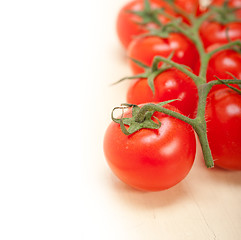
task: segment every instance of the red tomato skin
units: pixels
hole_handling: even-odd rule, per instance
[[[182,101],[175,101],[169,104],[174,106],[182,112],[183,114],[192,118],[194,117],[196,112],[198,100],[198,93],[197,88],[195,84],[192,79],[180,71],[174,68],[172,68],[165,71],[158,75],[154,81],[155,93],[154,96],[148,84],[147,79],[138,79],[132,83],[128,90],[127,95],[127,102],[138,105],[138,104],[150,102],[154,101],[155,102],[160,102],[169,100],[174,99],[179,99]]]
[[[212,22],[206,21],[201,25],[200,30],[200,35],[202,39],[205,48],[206,48],[211,45],[216,43],[223,44],[227,43],[231,40],[232,41],[237,40],[241,40],[241,23],[235,22],[223,25],[223,24],[216,22]]]
[[[215,166],[217,166],[229,170],[241,170],[241,95],[230,89],[225,88],[213,91],[209,94],[206,109],[207,131],[209,144],[213,157]]]
[[[198,16],[203,13],[203,12],[200,6],[199,1],[200,0],[175,0],[174,2],[176,6],[180,7],[180,8],[188,13],[191,13],[196,15],[197,16]]]
[[[209,62],[207,73],[207,80],[208,82],[216,78],[213,77],[216,76],[220,78],[221,79],[232,79],[232,77],[226,72],[233,74],[236,78],[241,79],[241,55],[237,52],[233,50],[229,49],[230,50],[225,50],[217,53],[212,56]]]
[[[104,138],[104,151],[108,164],[116,176],[121,180],[134,188],[145,191],[158,191],[167,189],[175,185],[183,179],[184,179],[192,167],[195,156],[196,149],[195,136],[191,127],[185,123],[177,119],[168,116],[162,113],[157,113],[153,114],[162,122],[162,126],[158,130],[146,129],[142,129],[131,135],[127,136],[121,132],[119,124],[112,122],[107,129]],[[168,108],[177,111],[173,106],[164,105]],[[130,115],[130,111],[124,115],[126,116]]]
[[[192,70],[196,69],[196,62],[198,61],[199,57],[198,53],[193,43],[188,39],[184,36],[178,33],[171,33],[167,39],[165,39],[155,36],[148,37],[138,38],[132,41],[129,47],[127,52],[129,57],[140,61],[147,65],[147,66],[151,66],[153,60],[155,56],[168,57],[174,50],[174,54],[172,60],[175,62],[189,66]],[[132,61],[130,59],[129,63],[133,73],[138,74],[144,72],[143,68],[140,67]]]
[[[227,49],[229,50],[224,50],[217,53],[212,56],[210,60],[208,65],[206,78],[208,83],[209,82],[214,80],[218,80],[214,77],[216,76],[221,79],[230,79],[234,78],[232,76],[227,73],[229,73],[233,74],[237,79],[241,79],[241,55],[237,52],[231,49]],[[207,48],[207,52],[209,52],[221,46],[221,44],[213,44]],[[223,88],[228,88],[224,85],[217,85],[212,88],[212,91],[215,90]],[[231,85],[236,88],[240,89],[238,85]]]
[[[131,41],[137,36],[147,32],[145,26],[141,25],[140,25],[136,22],[138,22],[142,21],[140,17],[132,13],[128,12],[129,11],[139,11],[143,10],[144,6],[143,3],[145,2],[142,0],[136,0],[129,2],[121,8],[117,17],[116,25],[117,35],[124,48],[127,49]],[[152,8],[160,8],[164,7],[166,11],[170,14],[174,16],[176,15],[174,12],[165,2],[156,0],[151,0],[150,3]],[[162,23],[165,23],[169,21],[167,18],[160,14],[159,19]],[[150,27],[155,27],[155,25],[153,24],[149,24],[146,26]]]

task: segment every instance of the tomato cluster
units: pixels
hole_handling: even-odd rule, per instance
[[[134,75],[133,79],[127,92],[126,100],[135,110],[128,110],[118,118],[120,120],[111,123],[106,132],[104,140],[104,151],[108,164],[115,174],[124,182],[131,186],[141,190],[156,191],[169,188],[177,184],[187,175],[191,168],[195,157],[196,145],[194,130],[188,123],[167,114],[151,110],[147,113],[148,123],[161,125],[157,128],[149,128],[143,123],[136,120],[139,113],[146,103],[158,103],[174,99],[163,106],[167,109],[177,113],[192,121],[199,117],[199,107],[204,104],[206,134],[215,166],[231,170],[241,170],[241,105],[240,84],[220,84],[228,79],[241,80],[241,20],[241,0],[228,1],[222,0],[213,0],[212,4],[213,8],[200,6],[199,0],[177,0],[169,2],[164,0],[132,0],[121,9],[117,18],[117,35],[129,58],[128,63]],[[201,99],[200,80],[204,85],[219,79],[221,83],[212,87],[206,99]],[[186,72],[181,70],[160,61],[155,63],[157,56],[171,60],[186,69]],[[188,34],[188,29],[193,30],[198,27],[196,36],[200,39],[195,43],[195,38]],[[133,125],[138,126],[138,130],[132,132]],[[235,41],[237,42],[237,46],[230,44]],[[124,134],[123,131],[130,132],[130,135]],[[198,21],[202,18],[204,19],[199,25]],[[203,56],[209,57],[207,62]],[[197,76],[197,80],[193,79],[193,75]],[[151,77],[153,81],[153,87],[150,82]],[[232,47],[225,47],[228,43]],[[135,108],[138,104],[138,112]]]

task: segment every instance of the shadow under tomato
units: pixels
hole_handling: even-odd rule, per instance
[[[241,187],[241,171],[235,171],[227,170],[217,167],[216,167],[212,169],[207,169],[208,172],[209,170],[209,176],[212,181],[216,184],[221,184],[228,185],[226,184],[235,185],[240,185]]]
[[[173,187],[166,190],[153,192],[150,192],[138,190],[127,185],[116,178],[117,179],[113,179],[112,184],[113,190],[119,194],[118,198],[126,204],[136,208],[146,208],[150,209],[159,208],[174,204],[177,202],[180,204],[181,201],[188,197],[188,192],[187,194],[188,189],[185,185],[185,180],[184,180]]]
[[[111,51],[111,53],[116,60],[117,58],[117,60],[125,65],[126,65],[129,59],[125,50],[120,47],[113,47]]]
[[[197,142],[197,150],[199,155],[194,164],[198,165],[197,167],[201,168],[200,169],[200,171],[204,171],[203,174],[213,182],[209,184],[224,184],[241,185],[241,171],[227,170],[223,169],[219,167],[216,167],[209,169],[206,167],[205,163],[201,150],[200,144],[201,143]]]
[[[197,142],[197,147],[198,157],[196,157],[194,164],[195,170],[195,174],[191,174],[194,176],[192,176],[193,178],[197,177],[200,178],[200,177],[205,175],[205,177],[209,183],[213,185],[217,184],[219,184],[241,185],[241,171],[238,171],[226,170],[219,167],[209,168],[206,167],[199,142]],[[198,170],[198,174],[196,173]]]

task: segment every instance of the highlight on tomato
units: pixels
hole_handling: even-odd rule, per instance
[[[228,88],[224,88],[210,92],[207,103],[206,109],[207,131],[208,139],[210,147],[213,157],[215,166],[230,170],[241,170],[241,95],[233,90]]]
[[[164,38],[156,36],[151,36],[138,38],[132,41],[128,48],[128,55],[131,59],[130,59],[129,63],[132,70],[134,74],[142,73],[144,70],[134,62],[131,60],[132,59],[135,59],[147,65],[147,66],[151,66],[153,60],[155,56],[169,57],[173,53],[172,61],[186,65],[192,69],[192,70],[196,70],[196,66],[199,59],[199,55],[194,44],[186,37],[179,33],[170,33],[168,37]]]
[[[179,99],[179,101],[175,101],[169,104],[174,106],[180,110],[184,115],[193,118],[196,112],[198,100],[198,93],[197,88],[193,80],[185,74],[175,68],[169,68],[158,75],[154,80],[154,93],[150,87],[147,78],[136,79],[130,86],[127,93],[127,103],[138,104],[152,102],[161,102],[166,101],[172,99]]]
[[[196,145],[194,132],[191,126],[180,120],[159,112],[148,112],[145,118],[145,122],[139,123],[135,121],[135,117],[144,105],[137,106],[135,105],[132,109],[128,109],[123,116],[123,123],[128,130],[135,128],[140,129],[129,135],[125,135],[122,131],[123,126],[116,122],[112,122],[107,129],[104,138],[104,152],[108,163],[113,172],[121,181],[134,188],[146,191],[158,191],[167,189],[175,185],[185,178],[192,166],[195,157]],[[174,106],[166,104],[165,108],[179,112]],[[145,129],[145,124],[150,127]],[[156,129],[150,129],[151,126]]]

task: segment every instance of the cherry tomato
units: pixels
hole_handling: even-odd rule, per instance
[[[156,27],[155,24],[154,24],[141,25],[137,23],[142,21],[141,17],[127,11],[140,11],[144,9],[144,1],[142,0],[135,0],[126,4],[119,12],[117,19],[116,30],[117,28],[117,34],[122,45],[123,45],[126,50],[129,44],[133,39],[135,37],[139,35],[147,32],[146,26],[147,27]],[[152,9],[159,8],[165,8],[165,11],[174,16],[176,16],[176,15],[172,9],[163,1],[153,0],[150,1],[151,7]],[[163,23],[165,23],[169,21],[169,19],[160,14],[157,18]]]
[[[229,0],[228,2],[228,6],[234,8],[241,8],[241,0]],[[216,5],[219,6],[223,5],[225,0],[213,0],[212,3],[212,5]],[[241,9],[239,9],[236,11],[235,12],[236,17],[240,19],[241,17]]]
[[[207,73],[207,81],[209,81],[213,80],[215,75],[221,79],[229,79],[233,78],[228,74],[228,72],[234,75],[236,78],[241,79],[241,54],[234,50],[230,49],[226,50],[224,50],[217,53],[212,56],[209,62]],[[215,48],[216,47],[212,45],[207,49],[208,53],[210,50]]]
[[[241,23],[237,22],[234,22],[226,24],[222,24],[217,22],[206,21],[201,25],[200,30],[200,35],[203,41],[205,48],[213,44],[218,43],[222,44],[227,43],[230,41],[237,40],[241,40]]]
[[[151,66],[153,60],[155,56],[168,57],[173,51],[174,53],[172,60],[175,62],[186,65],[195,70],[196,66],[196,62],[197,62],[199,58],[198,53],[194,45],[191,41],[181,34],[177,33],[171,33],[168,38],[163,38],[155,36],[138,38],[132,41],[128,49],[128,57],[138,60],[142,62],[148,66]],[[131,60],[129,60],[130,66],[134,74],[142,73],[144,70]]]
[[[171,68],[161,73],[154,79],[155,96],[148,84],[147,79],[139,79],[135,80],[129,88],[127,94],[127,102],[138,105],[138,104],[150,102],[154,101],[155,102],[160,102],[169,100],[174,99],[179,99],[182,101],[175,101],[170,104],[176,107],[185,115],[190,117],[194,117],[197,106],[198,99],[198,95],[197,88],[195,84],[192,79],[180,71],[174,68]]]
[[[225,50],[221,52],[214,55],[210,60],[207,72],[207,80],[208,82],[215,79],[216,80],[214,76],[216,76],[221,79],[232,79],[233,77],[229,74],[227,73],[230,73],[236,77],[237,79],[241,79],[241,55],[235,51],[233,50]],[[219,85],[214,87],[217,89],[218,88],[222,88],[221,85]]]
[[[208,139],[213,157],[215,166],[231,170],[241,170],[241,95],[230,89],[225,88],[213,91],[209,94],[206,110],[207,128]]]
[[[217,53],[212,56],[209,62],[207,72],[207,82],[214,80],[218,80],[214,77],[216,76],[221,79],[232,79],[233,77],[229,74],[227,73],[230,73],[236,77],[236,78],[241,79],[241,55],[237,51],[230,49],[226,50],[224,50]],[[213,45],[212,45],[207,48],[207,52],[209,52],[220,46],[220,44],[215,44]],[[217,85],[212,88],[212,90],[227,87],[224,85]],[[239,88],[237,85],[233,85],[234,87]]]
[[[161,121],[161,127],[158,129],[142,129],[128,136],[122,133],[119,123],[112,122],[107,129],[104,139],[104,151],[108,164],[116,176],[128,185],[141,190],[152,191],[158,191],[170,188],[185,178],[192,166],[195,157],[196,147],[194,132],[190,126],[182,121],[155,111],[154,116]],[[165,105],[166,108],[176,111],[179,111],[174,107],[169,105]],[[128,111],[123,117],[129,117],[132,111]]]

